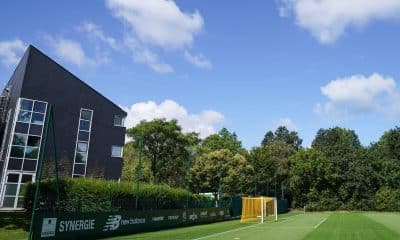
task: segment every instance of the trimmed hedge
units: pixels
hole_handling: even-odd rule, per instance
[[[136,194],[135,183],[129,182],[119,182],[96,179],[86,178],[78,178],[76,179],[66,178],[59,180],[60,200],[60,204],[59,208],[61,211],[74,212],[103,212],[125,210],[135,210]],[[166,185],[161,185],[141,184],[139,193],[138,210],[169,209],[185,208],[188,191],[178,188],[172,188]],[[56,181],[52,179],[41,181],[39,201],[39,209],[56,210]],[[212,206],[212,201],[205,197],[189,193],[189,207],[208,207]],[[35,189],[36,187],[35,183],[31,183],[27,185],[24,193],[25,197],[25,207],[28,211],[32,210]]]
[[[381,188],[376,192],[375,197],[375,199],[376,209],[380,211],[400,211],[400,190],[397,189]]]

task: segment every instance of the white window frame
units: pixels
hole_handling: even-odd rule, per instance
[[[80,111],[79,115],[77,133],[75,145],[74,158],[71,176],[72,176],[72,178],[79,176],[81,177],[85,177],[86,175],[87,168],[87,164],[89,157],[90,142],[91,132],[93,122],[93,118],[94,112],[92,109],[81,108]],[[86,159],[85,163],[77,163],[76,162],[76,157],[78,150],[78,142],[83,142],[79,140],[79,132],[81,131],[88,132],[87,150],[86,153]],[[88,121],[90,122],[89,131],[84,130],[80,130],[80,124],[81,120]],[[80,174],[74,173],[76,163],[77,164],[78,165],[82,165],[84,164],[85,166],[84,174]],[[82,119],[82,111],[90,111],[91,113],[91,117],[90,121],[85,119]]]
[[[121,115],[117,114],[115,114],[114,117],[113,121],[113,125],[119,127],[125,127],[125,117]],[[118,115],[121,119],[121,125],[115,124],[115,119]]]
[[[12,121],[11,134],[9,135],[8,144],[5,161],[3,168],[3,175],[1,180],[0,205],[2,208],[4,199],[5,191],[6,177],[10,174],[14,173],[21,174],[19,180],[19,184],[23,174],[29,175],[33,175],[33,183],[35,179],[38,166],[39,157],[42,143],[42,139],[47,115],[47,111],[49,104],[48,102],[39,100],[20,97],[18,99],[14,113],[14,117]],[[12,144],[14,138],[15,132],[15,127],[18,120],[18,115],[21,110],[21,101],[26,100],[32,101],[32,108],[29,110],[22,110],[23,111],[27,111],[31,113],[31,117],[29,122],[19,122],[21,123],[28,124],[28,129],[26,134],[29,138],[29,135],[34,136],[40,137],[40,142],[38,147],[38,157],[35,159],[25,159],[25,147],[27,147],[27,141],[25,145],[20,147],[24,147],[24,156],[17,159],[22,159],[21,170],[8,170],[9,161],[11,152]],[[32,123],[31,121],[33,113],[37,113],[34,110],[34,106],[35,102],[39,102],[47,104],[43,112],[45,113],[37,112],[44,115],[43,123],[41,124]],[[25,160],[33,160],[37,161],[34,171],[29,171],[23,170]],[[31,125],[41,125],[42,129],[40,135],[30,134]],[[16,195],[14,209],[16,209],[18,203],[19,195]],[[18,192],[20,186],[18,185]],[[14,146],[19,146],[18,144]]]
[[[123,156],[123,146],[117,145],[113,145],[111,148],[111,157],[117,157],[122,158]],[[121,149],[120,154],[121,155],[113,155],[113,148],[116,147],[117,147]]]

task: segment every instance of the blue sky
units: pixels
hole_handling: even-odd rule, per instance
[[[241,1],[183,0],[169,1],[161,0],[56,1],[28,1],[16,0],[3,3],[0,16],[0,81],[3,86],[8,80],[28,44],[33,44],[103,94],[126,109],[128,113],[127,126],[133,126],[142,119],[149,119],[161,117],[177,118],[185,131],[198,131],[204,137],[219,130],[223,126],[236,133],[246,148],[258,145],[266,131],[273,130],[279,125],[285,125],[290,129],[298,131],[306,146],[310,145],[318,129],[340,126],[355,130],[364,145],[377,141],[383,132],[397,125],[400,112],[400,94],[399,90],[400,66],[400,2],[396,0],[311,0]]]

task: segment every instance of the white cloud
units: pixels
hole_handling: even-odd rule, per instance
[[[80,67],[92,66],[96,65],[97,61],[88,57],[81,46],[80,43],[70,39],[62,38],[54,38],[49,36],[45,37],[47,38],[55,53],[58,57],[66,61],[76,65]]]
[[[186,49],[184,52],[184,56],[187,61],[197,67],[207,69],[211,69],[212,67],[212,65],[210,61],[202,54],[194,55],[190,54]]]
[[[117,43],[116,39],[105,34],[102,28],[98,25],[94,23],[90,22],[85,22],[77,28],[79,30],[87,33],[89,37],[93,39],[97,39],[105,43],[110,47],[115,50],[117,50],[120,48]]]
[[[136,33],[138,37],[142,42],[151,44],[165,48],[182,48],[191,45],[195,35],[199,33],[203,27],[203,19],[199,12],[187,13],[181,11],[174,1],[170,0],[132,0],[128,1],[122,0],[107,0],[106,2],[107,6],[117,18],[128,24]]]
[[[131,52],[133,57],[134,61],[138,62],[145,63],[153,70],[156,72],[161,73],[167,73],[172,72],[174,71],[173,67],[168,64],[163,62],[160,60],[158,55],[146,47],[144,46],[134,38],[132,37],[127,36],[124,40],[125,40],[125,44]]]
[[[388,20],[399,19],[400,13],[400,0],[278,0],[278,10],[280,16],[285,17],[291,13],[295,16],[297,24],[301,27],[306,29],[311,32],[313,36],[317,38],[322,43],[331,43],[337,40],[350,26],[355,27],[362,27],[375,20]]]
[[[132,0],[128,1],[122,0],[106,0],[106,5],[113,15],[123,23],[125,28],[124,43],[129,49],[132,54],[135,61],[147,64],[153,70],[159,73],[166,73],[173,72],[173,67],[161,60],[159,56],[156,52],[157,48],[168,52],[175,51],[183,51],[183,55],[187,61],[197,67],[208,69],[212,67],[211,62],[203,54],[193,55],[186,50],[192,46],[195,38],[204,28],[204,22],[202,17],[198,11],[190,12],[183,12],[173,0]],[[105,42],[109,42],[107,36],[103,32],[95,34],[100,38]],[[93,26],[89,26],[92,32]]]
[[[150,120],[158,118],[164,118],[168,120],[177,119],[178,123],[181,125],[184,132],[196,132],[200,133],[200,137],[204,138],[205,137],[216,132],[216,127],[220,125],[224,122],[224,116],[219,112],[212,110],[206,110],[199,113],[190,113],[182,106],[172,100],[166,100],[158,104],[152,101],[136,103],[129,107],[122,107],[128,114],[126,121],[126,125],[128,128],[136,125],[142,120]]]
[[[279,119],[276,125],[276,128],[280,126],[284,126],[290,131],[298,131],[298,128],[290,118],[286,117]]]
[[[395,80],[391,77],[383,76],[377,73],[375,73],[369,76],[358,75],[342,78],[332,81],[325,86],[321,87],[322,94],[328,98],[327,102],[323,104],[320,103],[315,106],[315,113],[322,114],[345,116],[377,112],[381,112],[398,113],[400,109],[399,93],[397,89]]]
[[[0,59],[1,63],[5,65],[7,67],[11,67],[17,64],[19,61],[23,53],[27,46],[27,45],[20,40],[21,39],[15,38],[17,39],[11,40],[0,41]]]

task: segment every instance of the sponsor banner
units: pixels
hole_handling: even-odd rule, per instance
[[[228,208],[207,208],[205,209],[189,209],[167,210],[140,211],[126,211],[107,213],[68,213],[38,212],[34,222],[34,230],[33,239],[78,239],[85,238],[92,239],[147,231],[151,231],[164,228],[170,228],[199,223],[206,222],[213,222],[231,218]]]

